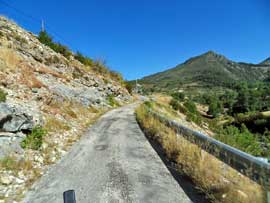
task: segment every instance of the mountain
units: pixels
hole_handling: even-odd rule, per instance
[[[270,57],[268,57],[268,58],[261,62],[260,65],[270,65]]]
[[[241,63],[243,62],[238,63],[228,59],[224,56],[216,53],[212,51],[209,51],[203,54],[189,59],[183,63],[171,69],[161,72],[142,78],[139,82],[146,88],[151,88],[157,90],[169,90],[188,87],[222,87],[230,85],[232,82],[241,81],[252,81],[261,80],[265,79],[266,72],[270,69],[270,65],[265,61],[259,64]]]

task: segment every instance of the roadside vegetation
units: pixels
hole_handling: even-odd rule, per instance
[[[45,136],[47,132],[42,127],[38,126],[34,127],[36,128],[33,128],[32,132],[28,135],[27,136],[21,143],[22,148],[27,148],[35,150],[39,150],[42,145],[43,141],[43,137]]]
[[[190,95],[186,96],[184,100],[182,95],[180,99],[177,93],[173,93],[170,103],[172,108],[186,115],[189,120],[201,125],[206,122],[209,127],[215,134],[215,138],[223,142],[239,149],[255,156],[265,157],[266,158],[270,156],[270,84],[267,79],[265,82],[250,83],[240,83],[236,84],[230,89],[218,92]],[[197,106],[205,107],[206,110],[202,111],[197,110]]]
[[[150,102],[146,102],[139,107],[136,111],[136,117],[141,127],[149,138],[161,145],[168,159],[177,165],[179,172],[183,173],[190,177],[197,187],[201,189],[205,193],[206,193],[213,202],[232,203],[232,202],[243,203],[252,203],[254,202],[261,203],[265,202],[265,194],[262,188],[254,182],[239,173],[210,154],[202,150],[195,144],[191,143],[181,136],[177,136],[176,132],[165,125],[148,113],[148,108],[157,109],[165,116],[169,118],[177,118],[178,113],[162,103]],[[187,111],[196,113],[193,110],[194,105],[186,105]]]

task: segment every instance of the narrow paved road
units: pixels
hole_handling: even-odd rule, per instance
[[[134,109],[136,105],[132,104],[109,112],[102,116],[95,125],[92,126],[79,142],[74,145],[68,154],[34,185],[31,191],[27,194],[24,202],[31,203],[63,203],[63,198],[62,194],[64,190],[75,189],[76,195],[77,203],[103,203],[107,202],[114,203],[118,202],[123,203],[135,202],[142,203],[189,203],[191,202],[187,196],[171,175],[157,154],[148,142],[136,121],[134,114]]]

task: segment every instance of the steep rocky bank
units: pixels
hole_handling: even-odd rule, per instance
[[[0,17],[0,89],[2,96],[0,106],[0,202],[19,202],[25,192],[38,177],[45,173],[49,165],[56,162],[60,157],[64,155],[71,145],[78,140],[85,130],[101,113],[115,106],[124,104],[133,100],[121,82],[107,75],[103,75],[94,71],[94,67],[84,66],[71,55],[68,59],[39,42],[35,35],[26,31],[14,23],[4,17]],[[26,139],[37,126],[46,132],[40,149],[36,150],[27,147],[22,148],[21,142]]]

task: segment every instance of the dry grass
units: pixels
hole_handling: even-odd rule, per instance
[[[58,72],[53,70],[53,69],[48,68],[44,66],[36,68],[35,69],[34,71],[39,73],[42,74],[49,74],[55,77],[59,78],[66,79],[66,78],[63,74],[59,73]]]
[[[20,170],[27,171],[32,170],[33,166],[32,162],[30,160],[26,160],[22,159],[18,160],[15,156],[8,156],[1,160],[0,161],[0,169],[9,170],[15,172],[22,171]]]
[[[1,48],[0,51],[0,60],[2,60],[5,64],[8,69],[13,70],[14,70],[18,68],[18,63],[19,65],[22,60],[21,57],[20,57],[16,54],[14,50],[6,48]]]
[[[169,105],[170,102],[172,98],[171,96],[158,93],[156,93],[152,95],[154,99],[158,101],[160,103],[165,105]]]
[[[47,116],[45,125],[44,124],[44,129],[45,129],[49,132],[61,132],[70,130],[70,126],[67,125],[67,123],[61,120],[60,120],[53,116]]]
[[[42,82],[37,79],[34,73],[34,69],[28,65],[26,64],[21,63],[20,66],[21,75],[19,80],[18,82],[25,85],[30,88],[37,88],[46,87]]]
[[[231,203],[261,203],[265,202],[265,195],[261,187],[254,182],[240,174],[235,170],[223,163],[213,156],[202,150],[196,145],[189,142],[180,135],[178,135],[171,129],[167,127],[162,123],[149,115],[147,113],[143,105],[137,109],[136,113],[138,120],[142,127],[146,130],[148,135],[161,144],[168,158],[177,163],[183,172],[193,179],[196,185],[209,195],[213,200],[214,202]]]

